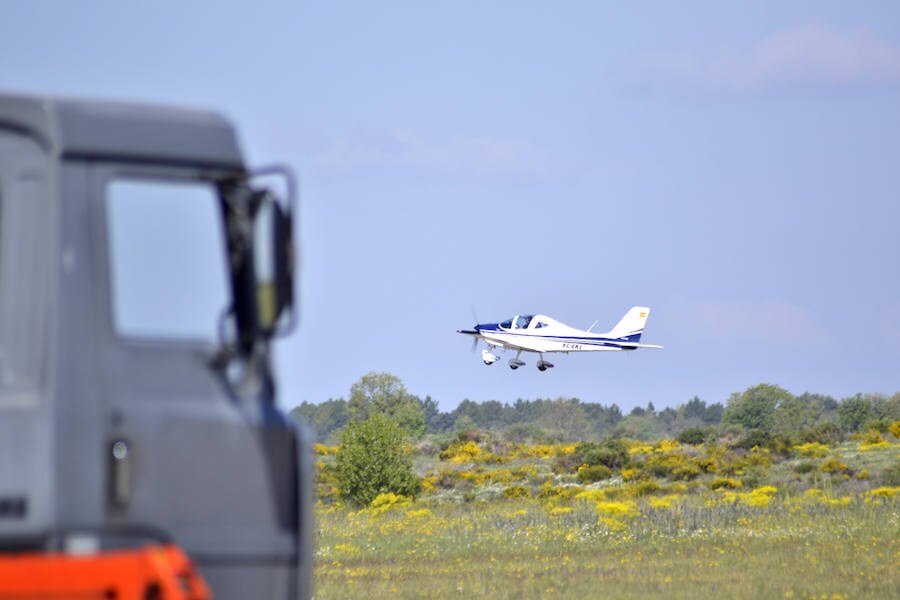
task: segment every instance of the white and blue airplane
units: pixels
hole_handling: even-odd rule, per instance
[[[458,330],[459,333],[475,337],[476,346],[479,339],[483,340],[489,347],[482,350],[482,360],[489,366],[501,358],[491,351],[498,348],[517,350],[516,357],[509,360],[509,367],[514,370],[525,364],[520,358],[522,351],[535,352],[541,355],[536,367],[541,371],[553,368],[553,364],[545,360],[543,354],[553,352],[630,351],[640,348],[662,348],[662,346],[639,343],[650,308],[637,306],[631,308],[625,315],[609,332],[600,334],[591,332],[597,321],[586,330],[571,327],[544,315],[518,315],[500,323],[476,324],[472,330]]]

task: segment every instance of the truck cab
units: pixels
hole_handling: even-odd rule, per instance
[[[179,545],[195,564],[217,598],[308,598],[312,571],[309,437],[277,408],[277,383],[272,364],[273,340],[290,331],[295,320],[293,226],[296,186],[288,168],[252,171],[245,166],[233,127],[217,113],[168,107],[0,94],[0,555],[28,552],[98,553],[165,539]]]

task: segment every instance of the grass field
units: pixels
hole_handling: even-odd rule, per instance
[[[775,459],[763,452],[731,453],[720,448],[697,449],[663,441],[655,445],[631,444],[632,463],[604,480],[587,484],[578,481],[578,470],[560,472],[571,446],[506,448],[506,453],[490,452],[476,444],[417,459],[417,467],[424,476],[425,492],[417,501],[385,494],[363,510],[352,510],[326,497],[317,510],[316,598],[396,597],[400,598],[457,597],[511,598],[580,597],[641,598],[653,597],[798,598],[900,598],[900,487],[881,484],[879,473],[900,461],[900,445],[888,441],[875,446],[853,443],[834,448],[805,446]],[[327,450],[321,465],[327,487]],[[696,475],[691,464],[701,465],[704,471]],[[653,465],[670,464],[669,472]]]

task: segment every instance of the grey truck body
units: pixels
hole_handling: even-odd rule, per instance
[[[45,98],[0,93],[0,553],[55,550],[85,552],[138,544],[162,538],[175,541],[193,558],[217,599],[308,597],[312,562],[307,438],[276,408],[270,349],[272,333],[253,321],[252,274],[247,269],[252,222],[240,209],[252,205],[248,174],[232,126],[216,113],[154,106]],[[214,338],[149,333],[117,322],[109,194],[119,181],[163,194],[167,189],[209,192],[218,213],[206,226],[224,241],[216,250],[224,276],[227,301],[222,313],[206,315],[212,327],[237,331]],[[154,268],[165,272],[173,261],[160,246],[139,248],[162,262]],[[153,275],[139,270],[125,273],[133,279]],[[176,224],[181,214],[176,209],[168,217]]]

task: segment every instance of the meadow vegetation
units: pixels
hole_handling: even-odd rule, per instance
[[[382,485],[368,502],[355,501],[342,487],[342,443],[316,443],[317,480],[316,598],[482,596],[493,598],[594,597],[870,598],[900,597],[900,417],[890,420],[859,402],[839,413],[842,401],[831,409],[831,422],[801,416],[811,408],[788,394],[752,405],[767,389],[750,389],[716,425],[690,423],[672,436],[647,439],[618,435],[537,441],[517,428],[470,428],[424,434],[409,433],[399,441],[417,484],[406,494]],[[763,413],[781,407],[798,415],[791,428]],[[749,421],[734,418],[746,409]]]

